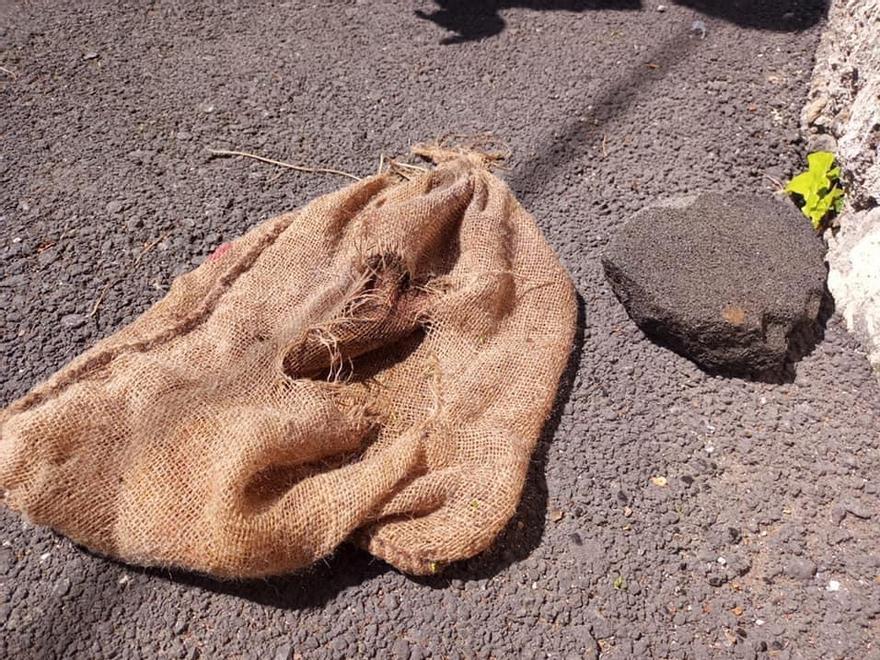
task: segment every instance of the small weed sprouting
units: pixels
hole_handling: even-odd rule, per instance
[[[804,215],[811,220],[813,228],[818,231],[823,228],[832,215],[841,212],[844,202],[844,192],[839,184],[840,167],[834,165],[835,157],[833,153],[821,151],[808,154],[808,170],[794,177],[785,187],[785,192],[795,197]]]

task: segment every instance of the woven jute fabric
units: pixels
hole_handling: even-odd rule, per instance
[[[136,320],[94,346],[0,413],[0,483],[8,506],[98,552],[135,564],[173,566],[225,577],[257,577],[296,571],[333,552],[342,541],[353,540],[404,572],[423,575],[487,549],[515,512],[534,450],[572,347],[577,304],[571,281],[531,217],[477,154],[459,153],[438,157],[437,167],[418,175],[379,174],[313,201],[300,210],[268,220],[217,251],[198,268],[176,279],[167,295]]]

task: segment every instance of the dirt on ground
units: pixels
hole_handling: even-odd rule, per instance
[[[708,376],[686,360],[644,338],[611,293],[598,259],[613,235],[632,213],[660,198],[704,190],[727,192],[770,189],[802,167],[805,148],[797,129],[825,11],[821,2],[666,2],[507,2],[355,1],[326,3],[176,2],[5,2],[0,9],[0,404],[8,403],[88,346],[132,319],[167,292],[171,280],[256,223],[345,184],[345,179],[299,173],[248,160],[211,158],[207,148],[242,149],[282,160],[367,174],[377,170],[380,154],[403,154],[412,143],[450,133],[492,132],[513,150],[504,175],[571,272],[581,297],[580,332],[554,413],[535,456],[520,511],[491,552],[431,579],[411,579],[349,546],[303,575],[256,582],[221,582],[186,574],[127,567],[96,556],[4,509],[0,515],[0,658],[546,657],[661,658],[873,658],[880,652],[880,457],[877,450],[880,388],[859,345],[834,315],[821,342],[782,385]]]

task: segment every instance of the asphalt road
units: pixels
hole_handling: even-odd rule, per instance
[[[857,343],[833,316],[822,343],[799,364],[793,383],[771,384],[706,376],[688,361],[642,338],[604,282],[598,256],[627,216],[658,198],[708,189],[725,192],[764,190],[802,166],[805,147],[796,131],[823,17],[821,2],[697,1],[630,1],[508,2],[401,0],[314,2],[2,2],[0,12],[0,403],[8,403],[99,338],[135,317],[165,292],[173,278],[252,225],[344,184],[346,180],[298,173],[251,161],[209,158],[206,148],[242,149],[285,160],[366,174],[376,169],[380,153],[404,154],[411,143],[447,134],[491,131],[513,149],[505,176],[570,270],[583,300],[582,332],[553,417],[534,461],[521,511],[492,552],[434,578],[413,580],[349,547],[304,575],[253,583],[220,583],[190,575],[133,569],[95,556],[3,509],[0,518],[0,658],[515,657],[696,658],[871,658],[880,655],[880,453],[880,390]]]

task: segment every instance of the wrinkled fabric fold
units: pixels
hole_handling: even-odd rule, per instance
[[[0,483],[8,506],[96,551],[136,564],[172,566],[224,577],[259,577],[296,571],[330,554],[348,539],[407,573],[426,574],[485,550],[515,513],[531,457],[571,350],[577,305],[571,281],[529,214],[479,159],[460,155],[443,159],[435,168],[407,181],[391,173],[371,177],[255,227],[175,282],[167,295],[131,324],[104,339],[0,413]]]

